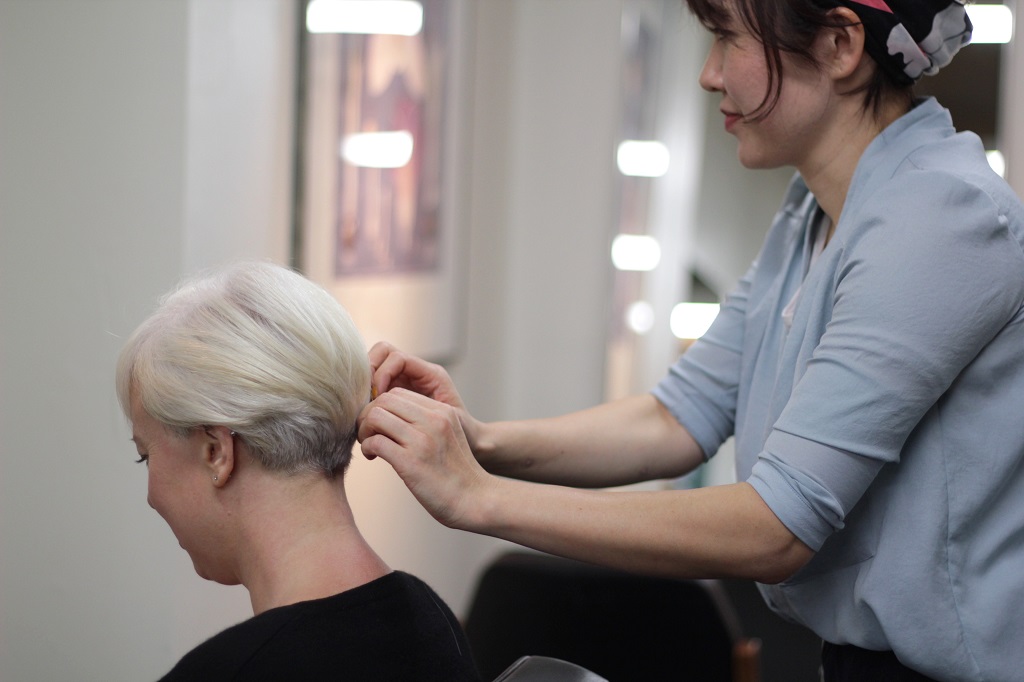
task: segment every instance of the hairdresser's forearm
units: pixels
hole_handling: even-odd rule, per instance
[[[554,418],[484,424],[477,423],[470,436],[474,454],[484,467],[493,473],[525,480],[585,487],[605,487],[680,476],[691,470],[703,461],[703,455],[697,443],[660,402],[650,395],[640,395]]]
[[[744,483],[683,491],[639,492],[581,490],[498,478],[464,517],[459,527],[483,534],[495,536],[550,553],[632,571],[684,578],[742,577],[770,583],[786,579],[808,561],[813,553],[777,519],[753,488]]]

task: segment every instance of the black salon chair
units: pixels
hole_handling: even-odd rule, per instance
[[[541,656],[522,656],[496,678],[493,682],[609,682],[606,679],[580,666],[559,659]]]
[[[712,581],[692,581],[636,575],[548,555],[515,551],[500,556],[482,573],[464,626],[483,679],[494,678],[523,656],[540,656],[570,661],[611,682],[684,679],[688,682],[758,682],[759,643],[741,638],[737,619],[719,585]]]

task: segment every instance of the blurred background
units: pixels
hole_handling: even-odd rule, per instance
[[[0,681],[156,679],[196,643],[251,614],[246,591],[202,581],[162,520],[146,504],[146,479],[114,396],[112,367],[123,339],[183,275],[232,259],[251,256],[299,266],[326,286],[356,283],[336,264],[320,265],[323,249],[335,255],[350,187],[376,187],[352,157],[339,160],[338,117],[350,103],[353,54],[371,55],[370,45],[307,26],[307,6],[298,0],[0,0]],[[410,152],[420,179],[415,228],[435,241],[432,258],[391,268],[390,281],[413,287],[388,299],[428,313],[394,334],[430,330],[423,347],[446,364],[475,416],[490,420],[554,415],[649,388],[699,330],[685,328],[714,309],[679,304],[717,304],[754,258],[791,171],[750,172],[740,168],[712,97],[695,85],[708,40],[675,0],[450,0],[424,4],[424,29],[443,11],[425,63],[445,84],[423,107]],[[463,616],[480,571],[506,544],[444,529],[422,511],[386,464],[355,459],[347,481],[358,523],[391,566],[422,576]],[[1012,39],[1013,4],[996,17],[1005,41],[973,45],[920,90],[940,94],[959,126],[976,130],[1019,195],[1024,193],[1024,51]],[[656,485],[699,485],[731,480],[728,448],[695,478]],[[368,344],[383,338],[375,325],[391,305],[374,304],[362,325]],[[345,289],[345,304],[355,307],[372,282]],[[417,72],[398,68],[415,100]],[[317,102],[325,89],[336,110],[325,117]],[[389,182],[400,189],[408,178],[393,164]],[[335,79],[319,80],[325,59],[336,66]]]

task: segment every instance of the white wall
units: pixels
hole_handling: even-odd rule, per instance
[[[165,524],[145,503],[145,470],[132,463],[134,449],[113,394],[112,367],[122,339],[184,272],[233,254],[278,258],[287,256],[289,120],[285,114],[291,95],[289,52],[289,3],[264,0],[219,0],[215,3],[157,0],[6,0],[0,4],[0,468],[0,678],[6,682],[45,680],[153,680],[198,640],[251,612],[243,589],[216,586],[198,579]]]
[[[183,102],[187,134],[185,156],[184,243],[183,266],[186,271],[208,267],[227,259],[244,257],[267,258],[286,264],[290,258],[290,239],[293,149],[295,28],[296,11],[292,3],[279,0],[188,0],[187,99]]]
[[[603,392],[604,338],[611,287],[608,252],[613,228],[614,151],[618,133],[620,5],[615,0],[533,0],[519,8],[521,34],[514,53],[517,70],[512,91],[511,190],[505,257],[510,277],[504,298],[506,350],[503,381],[509,387],[507,417],[549,415],[599,401]]]
[[[0,322],[4,334],[0,350],[0,676],[5,680],[142,679],[153,676],[152,660],[164,658],[173,595],[165,588],[174,578],[171,537],[145,506],[145,472],[132,465],[129,438],[112,397],[111,369],[120,336],[140,317],[154,295],[171,284],[178,273],[181,252],[184,60],[166,60],[165,54],[184,54],[186,9],[183,3],[144,2],[44,3],[0,2],[0,227]]]

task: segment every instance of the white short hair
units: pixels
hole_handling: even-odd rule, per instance
[[[182,437],[197,427],[219,425],[231,428],[244,440],[255,459],[267,469],[290,473],[317,471],[332,475],[344,470],[351,457],[357,416],[370,397],[370,371],[365,345],[348,313],[329,293],[295,272],[270,263],[246,262],[225,267],[187,281],[162,299],[157,310],[137,328],[120,353],[116,376],[118,400],[130,420],[130,394],[137,394],[146,413]]]

